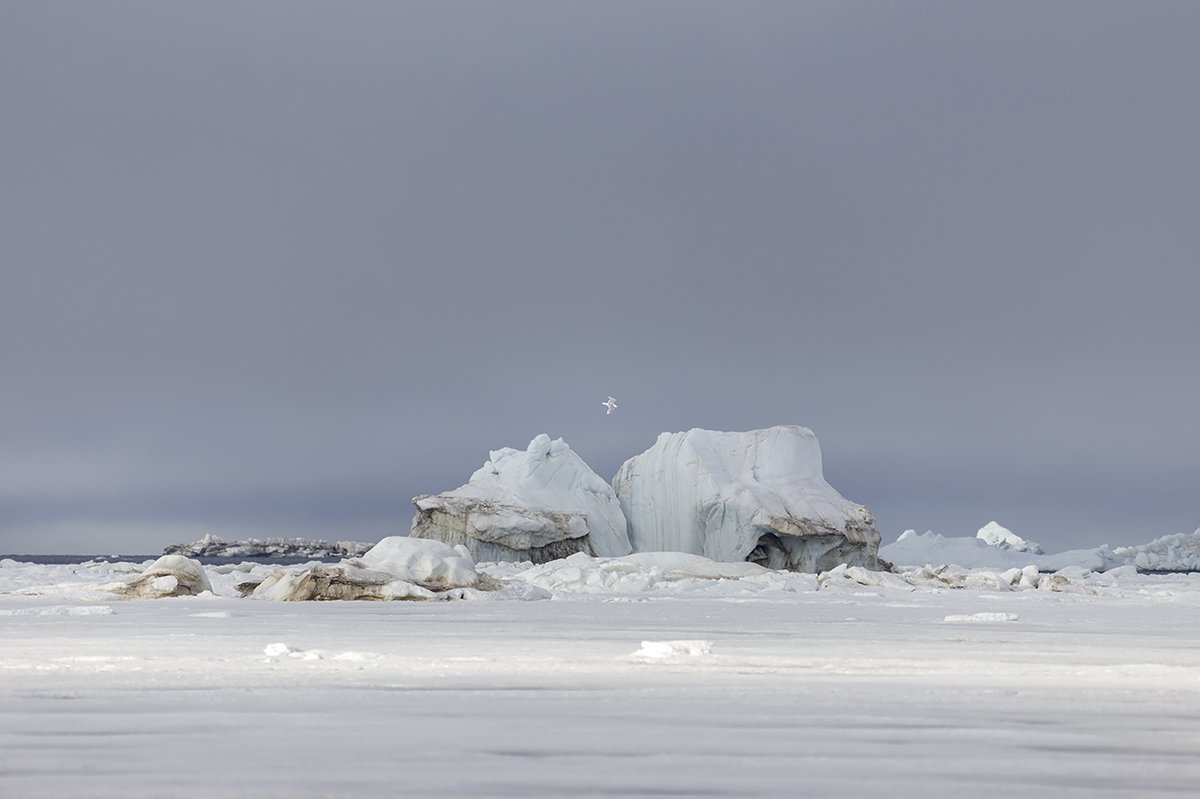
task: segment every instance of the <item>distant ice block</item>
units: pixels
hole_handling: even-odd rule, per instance
[[[285,557],[336,558],[362,555],[374,545],[362,542],[340,541],[332,544],[320,539],[291,538],[275,537],[263,539],[252,538],[230,542],[207,533],[199,540],[186,544],[171,544],[164,549],[164,555],[176,554],[192,557]]]
[[[987,545],[1016,552],[1023,552],[1040,555],[1045,553],[1039,544],[1025,540],[997,522],[993,520],[978,531],[976,537]]]

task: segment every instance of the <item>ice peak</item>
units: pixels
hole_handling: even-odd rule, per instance
[[[1027,541],[993,520],[978,530],[976,537],[988,545],[1009,550],[1034,554],[1042,554],[1043,550],[1041,546],[1031,541]]]

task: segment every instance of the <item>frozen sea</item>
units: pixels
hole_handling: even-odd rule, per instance
[[[575,560],[548,567],[480,566],[499,578],[528,580],[551,597],[540,601],[278,602],[237,598],[234,584],[268,567],[207,567],[215,594],[156,600],[121,600],[98,586],[139,572],[145,563],[41,564],[0,561],[0,797],[505,797],[959,797],[976,794],[1070,797],[1195,797],[1200,768],[1200,575],[1072,574],[1037,588],[1010,586],[988,571],[889,576],[755,574],[730,578],[678,573],[646,563]]]

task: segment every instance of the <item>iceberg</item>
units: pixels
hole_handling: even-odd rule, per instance
[[[799,426],[780,426],[745,432],[721,432],[698,429],[676,433],[663,433],[649,450],[623,463],[612,483],[629,525],[629,538],[635,552],[676,551],[706,556],[715,561],[750,561],[772,569],[819,572],[841,564],[877,568],[879,537],[870,510],[841,496],[823,477],[821,452],[814,432]]]
[[[410,536],[464,546],[476,560],[543,563],[579,552],[602,557],[616,557],[631,553],[626,520],[612,486],[593,472],[561,438],[552,440],[546,434],[537,435],[524,451],[508,448],[490,452],[490,458],[461,488],[434,495],[421,495],[412,500],[417,509]]]
[[[1043,549],[1038,543],[1027,541],[993,520],[978,531],[976,537],[987,545],[1011,551],[1028,553],[1040,555],[1045,553]]]

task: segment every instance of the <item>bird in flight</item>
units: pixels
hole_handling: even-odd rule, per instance
[[[601,404],[607,408],[606,415],[611,414],[618,406],[616,400],[610,395],[607,400]]]

